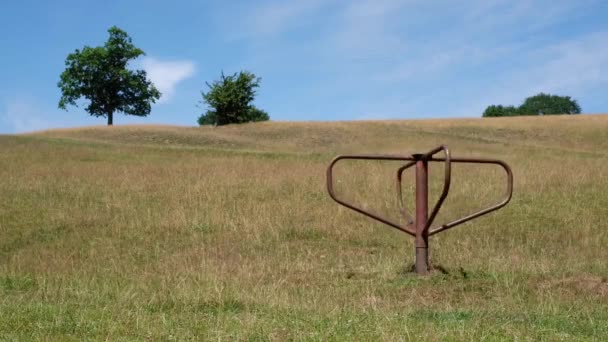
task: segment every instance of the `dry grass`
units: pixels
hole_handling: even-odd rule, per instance
[[[396,340],[561,339],[600,340],[608,334],[608,233],[605,222],[608,204],[608,116],[586,116],[501,119],[310,123],[268,123],[212,128],[149,126],[96,127],[42,132],[21,136],[0,136],[0,336],[9,339],[42,339],[311,340]],[[325,194],[323,170],[334,154],[349,152],[409,152],[428,149],[440,143],[449,144],[454,155],[495,157],[506,160],[514,169],[516,182],[514,200],[505,209],[431,239],[432,261],[448,272],[418,279],[405,271],[413,261],[412,239],[336,205]],[[397,219],[392,177],[396,164],[345,163],[338,170],[341,194]],[[458,167],[454,170],[452,191],[437,222],[453,219],[499,197],[504,187],[498,170]],[[439,184],[432,186],[432,195],[437,195]]]

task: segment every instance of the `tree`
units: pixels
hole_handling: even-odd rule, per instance
[[[520,115],[519,109],[513,106],[492,105],[487,107],[482,116],[485,117],[492,117],[513,116]]]
[[[252,105],[254,99],[256,94],[256,89],[260,84],[261,78],[257,77],[252,73],[244,71],[227,76],[222,72],[220,80],[216,80],[212,84],[206,83],[209,88],[207,93],[200,91],[204,102],[211,108],[200,116],[198,120],[199,125],[223,125],[237,123],[264,121],[270,120],[268,114],[264,111]]]
[[[505,116],[528,115],[545,115],[568,114],[581,114],[581,108],[576,101],[569,96],[561,96],[539,93],[538,95],[532,96],[525,99],[520,107],[496,105],[491,105],[486,108],[482,115],[484,117],[498,117]]]
[[[541,93],[540,94],[526,98],[522,105],[520,107],[520,111],[526,115],[545,115],[568,114],[581,114],[581,109],[576,100],[571,99],[569,96],[560,96]]]
[[[66,110],[68,105],[78,106],[76,101],[83,97],[91,101],[85,109],[90,115],[98,117],[107,117],[107,124],[112,126],[114,113],[121,112],[127,115],[146,116],[151,112],[151,104],[160,98],[161,94],[147,78],[145,70],[131,70],[127,69],[128,62],[146,54],[140,49],[135,47],[127,33],[114,26],[108,30],[109,37],[104,46],[94,47],[85,46],[81,51],[77,49],[72,53],[68,55],[65,62],[66,68],[61,75],[58,85],[62,92],[62,96],[59,102],[59,108]]]

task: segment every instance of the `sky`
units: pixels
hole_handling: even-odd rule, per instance
[[[207,88],[206,83],[217,79],[222,71],[227,74],[248,70],[262,78],[255,105],[267,111],[273,121],[355,120],[477,117],[491,104],[518,105],[527,97],[541,92],[571,96],[578,101],[585,113],[608,113],[608,0],[549,1],[497,0],[444,1],[388,0],[291,0],[221,1],[217,0],[131,1],[3,0],[0,11],[0,134],[26,132],[51,128],[106,124],[106,119],[89,116],[81,106],[60,110],[57,106],[61,94],[57,84],[68,54],[85,46],[102,46],[108,37],[107,29],[115,25],[126,31],[146,55],[131,63],[131,68],[144,70],[163,95],[146,118],[116,114],[114,124],[146,123],[195,126],[197,119],[205,109],[201,95]]]

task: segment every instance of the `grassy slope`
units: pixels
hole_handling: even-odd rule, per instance
[[[501,119],[319,123],[269,123],[217,128],[139,127],[124,126],[58,130],[19,136],[0,136],[0,337],[11,339],[236,339],[262,340],[309,339],[414,339],[420,336],[427,340],[524,339],[600,339],[608,335],[608,232],[606,225],[608,198],[608,116],[590,116]],[[503,210],[431,238],[432,262],[448,271],[419,279],[404,270],[414,261],[411,238],[338,206],[324,192],[324,167],[335,154],[350,152],[407,152],[427,150],[441,143],[449,145],[454,155],[496,157],[509,162],[516,173],[514,200]],[[397,219],[392,178],[396,164],[345,163],[338,170],[340,194]],[[453,219],[499,197],[504,187],[500,173],[493,168],[455,167],[452,190],[437,222]],[[436,196],[440,185],[434,182],[430,192]]]

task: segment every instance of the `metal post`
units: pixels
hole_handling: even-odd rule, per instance
[[[428,229],[425,229],[426,227],[428,216],[428,163],[426,159],[420,155],[413,155],[416,160],[416,213],[415,258],[415,272],[420,275],[428,274],[429,270],[428,257]]]

